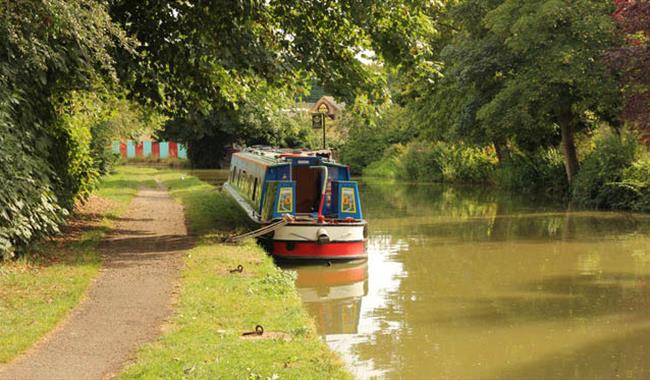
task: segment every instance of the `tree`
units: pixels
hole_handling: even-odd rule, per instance
[[[382,76],[370,69],[357,58],[365,52],[374,51],[377,59],[402,63],[405,70],[419,66],[428,49],[421,42],[421,36],[432,31],[432,26],[425,14],[431,7],[425,3],[404,0],[376,1],[317,1],[287,0],[262,2],[223,0],[216,1],[146,0],[142,1],[110,0],[111,14],[127,31],[141,42],[138,56],[120,56],[120,76],[133,89],[133,95],[144,101],[159,105],[171,118],[186,121],[196,121],[193,136],[183,133],[187,139],[196,139],[221,135],[219,128],[225,128],[226,135],[232,135],[231,125],[244,136],[250,124],[268,125],[265,120],[242,124],[238,120],[249,119],[251,104],[258,108],[273,106],[273,102],[260,103],[259,89],[271,88],[291,94],[303,92],[308,88],[307,83],[314,78],[331,94],[350,103],[360,94],[366,95],[374,102],[383,102],[387,97]]]
[[[85,151],[84,141],[62,119],[57,105],[74,90],[87,89],[98,77],[108,81],[114,78],[112,53],[117,47],[128,54],[130,44],[122,31],[113,22],[101,2],[90,0],[0,0],[0,139],[2,146],[0,153],[0,257],[10,256],[31,241],[55,231],[58,225],[79,194],[81,184],[93,170],[78,153]]]
[[[621,73],[624,86],[624,98],[623,119],[640,129],[650,133],[650,1],[616,0],[617,7],[614,16],[618,31],[624,41],[620,46],[613,49],[608,53],[608,64]]]
[[[504,43],[487,28],[484,22],[487,13],[501,4],[501,0],[484,1],[468,0],[451,7],[450,16],[459,30],[441,52],[441,59],[447,63],[445,71],[447,86],[456,89],[451,93],[461,98],[458,104],[458,116],[456,120],[454,134],[469,142],[482,144],[493,143],[500,162],[508,161],[509,157],[507,141],[518,136],[510,126],[487,120],[478,120],[477,112],[486,104],[502,89],[505,78],[503,74],[511,71],[517,62],[517,57],[507,49]],[[526,139],[532,139],[529,134]]]
[[[517,61],[516,66],[501,74],[505,77],[501,89],[478,112],[479,120],[489,120],[491,124],[518,128],[521,132],[531,127],[544,128],[555,125],[559,128],[567,178],[571,182],[578,170],[578,161],[574,137],[576,132],[584,130],[598,120],[616,123],[619,88],[617,81],[604,64],[603,53],[614,44],[614,26],[610,16],[613,9],[611,5],[599,0],[578,0],[570,2],[558,0],[506,0],[486,15],[484,22],[490,32],[500,39]]]

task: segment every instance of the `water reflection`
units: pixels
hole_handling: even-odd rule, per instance
[[[319,334],[323,335],[342,334],[354,334],[358,332],[358,328],[362,297],[367,295],[368,289],[367,262],[364,260],[351,263],[334,264],[327,266],[322,264],[316,265],[289,266],[285,264],[285,268],[295,270],[298,275],[296,282],[296,286],[308,311],[316,320]]]
[[[468,379],[490,378],[565,379],[650,378],[650,363],[644,357],[650,346],[650,215],[566,210],[562,204],[542,199],[526,199],[482,189],[454,189],[431,185],[405,185],[378,183],[363,183],[364,213],[370,222],[368,277],[358,281],[365,285],[324,285],[336,277],[337,266],[299,269],[298,286],[308,308],[317,321],[324,340],[343,356],[356,377]]]
[[[499,193],[488,189],[364,182],[361,186],[365,214],[370,223],[368,262],[293,267],[298,273],[297,287],[325,342],[342,355],[356,378],[451,379],[650,379],[650,361],[646,360],[650,347],[650,215],[569,210],[560,202]],[[219,186],[227,177],[228,171],[191,171],[204,180]]]

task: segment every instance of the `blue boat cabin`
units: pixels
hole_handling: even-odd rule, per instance
[[[351,181],[349,168],[333,161],[317,152],[287,152],[264,149],[248,149],[233,155],[230,170],[229,183],[253,209],[259,222],[263,223],[278,219],[287,214],[297,217],[320,218],[334,220],[352,219],[357,220],[363,219],[357,182]]]

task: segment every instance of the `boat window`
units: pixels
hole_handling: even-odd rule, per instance
[[[256,176],[254,179],[252,195],[252,200],[255,201],[257,196],[258,184],[258,179]]]
[[[238,187],[239,185],[242,189],[245,184],[245,181],[246,171],[244,170],[240,170],[238,181]]]
[[[230,177],[230,181],[233,182],[235,181],[236,173],[237,169],[236,166],[233,166],[231,170]]]

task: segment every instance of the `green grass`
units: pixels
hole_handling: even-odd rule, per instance
[[[0,363],[6,363],[32,346],[38,339],[50,331],[80,302],[90,282],[98,273],[101,263],[97,249],[97,245],[110,225],[111,218],[124,212],[141,184],[153,184],[150,175],[156,171],[134,170],[130,168],[119,168],[115,173],[106,177],[96,194],[113,202],[111,208],[97,227],[82,233],[74,240],[49,241],[36,244],[29,253],[16,260],[0,262]]]
[[[213,186],[181,171],[161,170],[156,177],[167,187],[171,194],[183,204],[189,229],[193,234],[202,235],[207,235],[211,234],[222,235],[245,230],[252,227],[251,223],[233,199]]]
[[[247,225],[246,217],[229,197],[195,178],[177,172],[163,171],[157,176],[184,206],[190,230],[200,235],[199,242],[186,256],[179,297],[174,317],[159,341],[146,345],[139,351],[136,362],[121,374],[122,379],[144,378],[251,379],[345,379],[350,378],[337,355],[333,353],[319,340],[312,320],[307,314],[295,289],[293,273],[280,270],[263,250],[250,241],[239,246],[221,244],[219,238]],[[251,340],[241,339],[241,333],[254,329],[257,324],[263,324],[265,331],[282,332],[284,338]],[[232,274],[228,271],[241,264],[244,268],[243,274]]]

